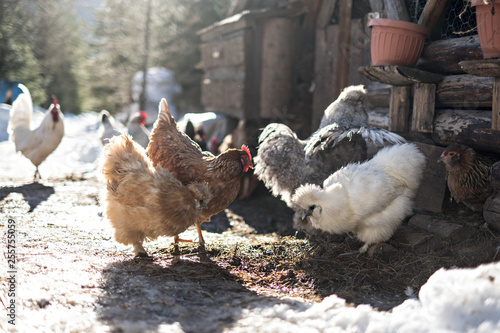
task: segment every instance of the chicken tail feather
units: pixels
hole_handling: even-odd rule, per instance
[[[159,113],[158,118],[159,122],[165,122],[170,125],[175,124],[175,121],[173,117],[170,112],[168,104],[165,98],[162,98],[160,103],[159,106]]]
[[[14,142],[14,132],[17,126],[21,126],[27,129],[30,129],[33,111],[33,105],[31,95],[27,87],[21,84],[18,85],[22,92],[15,100],[12,105],[10,112],[10,116],[8,126],[8,132],[10,135],[10,140]]]

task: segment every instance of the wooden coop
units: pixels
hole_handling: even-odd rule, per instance
[[[461,143],[483,152],[500,153],[500,64],[499,60],[484,60],[477,33],[474,12],[467,0],[324,0],[278,1],[237,0],[233,4],[234,15],[200,32],[202,43],[202,66],[205,72],[201,98],[207,110],[222,111],[240,118],[256,119],[262,127],[271,120],[286,123],[303,139],[316,130],[326,107],[337,98],[343,87],[363,83],[367,89],[371,106],[369,114],[370,124],[391,130],[419,144],[429,158],[423,184],[417,199],[417,205],[424,210],[439,213],[444,210],[448,200],[444,165],[436,163],[444,147],[453,143]],[[370,52],[371,30],[367,23],[374,17],[406,20],[426,26],[432,30],[420,58],[414,67],[372,66]]]
[[[334,100],[343,87],[354,84],[365,84],[372,107],[369,113],[370,125],[382,127],[398,133],[410,140],[418,143],[428,158],[423,184],[417,197],[417,206],[425,210],[437,213],[443,212],[449,204],[444,165],[436,163],[444,147],[453,143],[461,143],[483,152],[500,153],[500,110],[498,86],[495,82],[498,71],[498,60],[484,60],[477,33],[474,12],[467,1],[457,0],[414,0],[346,1],[324,0],[321,4],[316,21],[315,58],[315,78],[317,86],[313,99],[312,130],[317,128],[325,107]],[[371,30],[367,23],[374,17],[405,20],[427,26],[432,32],[427,40],[420,59],[414,67],[371,66],[370,47]]]
[[[200,31],[201,42],[202,67],[205,73],[202,84],[202,103],[207,111],[221,112],[240,119],[250,119],[271,118],[274,113],[280,112],[288,107],[292,90],[292,64],[294,56],[294,45],[293,36],[297,27],[297,18],[301,10],[299,6],[290,8],[269,8],[245,10]]]

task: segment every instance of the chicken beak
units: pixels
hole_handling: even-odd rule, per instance
[[[308,217],[312,215],[312,211],[310,210],[304,210],[302,213],[302,220],[304,220]]]
[[[208,205],[206,201],[203,201],[201,204],[201,208],[203,209],[207,209],[208,207]]]
[[[440,156],[437,161],[439,164],[439,162],[443,162],[445,156],[445,152],[447,151],[443,151],[443,152]]]

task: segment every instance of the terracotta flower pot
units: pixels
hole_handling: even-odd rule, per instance
[[[476,7],[476,16],[478,35],[481,48],[483,52],[483,56],[485,59],[492,58],[496,58],[500,57],[500,0],[492,4],[489,0],[487,4],[482,0],[473,0],[471,3],[471,7]]]
[[[409,22],[387,19],[372,19],[368,25],[372,28],[371,39],[371,52],[372,62],[374,66],[388,65],[409,66],[414,66],[419,58],[424,45],[425,39],[430,33],[429,29],[424,26]]]

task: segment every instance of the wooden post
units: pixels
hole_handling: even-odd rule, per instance
[[[433,133],[433,124],[435,105],[436,88],[436,84],[422,83],[417,83],[413,85],[413,101],[412,126],[412,131],[422,132],[427,133]]]
[[[494,78],[493,88],[492,109],[492,113],[491,128],[494,130],[500,130],[500,80],[499,76]]]
[[[348,86],[350,62],[351,25],[352,7],[353,0],[344,0],[339,5],[339,23],[338,25],[341,32],[341,37],[339,41],[338,52],[338,58],[334,58],[335,60],[336,71],[337,75],[334,76],[334,85],[333,83],[334,91],[333,90],[334,96],[338,96],[344,87]]]
[[[397,20],[406,21],[410,21],[410,17],[407,10],[404,0],[384,0],[384,4],[386,9],[387,17],[387,18]]]
[[[410,104],[411,86],[392,86],[391,89],[390,105],[389,110],[389,130],[396,132],[404,133],[408,132],[409,126]]]
[[[437,22],[442,14],[443,11],[446,6],[448,1],[444,0],[428,0],[418,21],[418,24],[423,25],[427,27],[432,31],[433,27]]]

